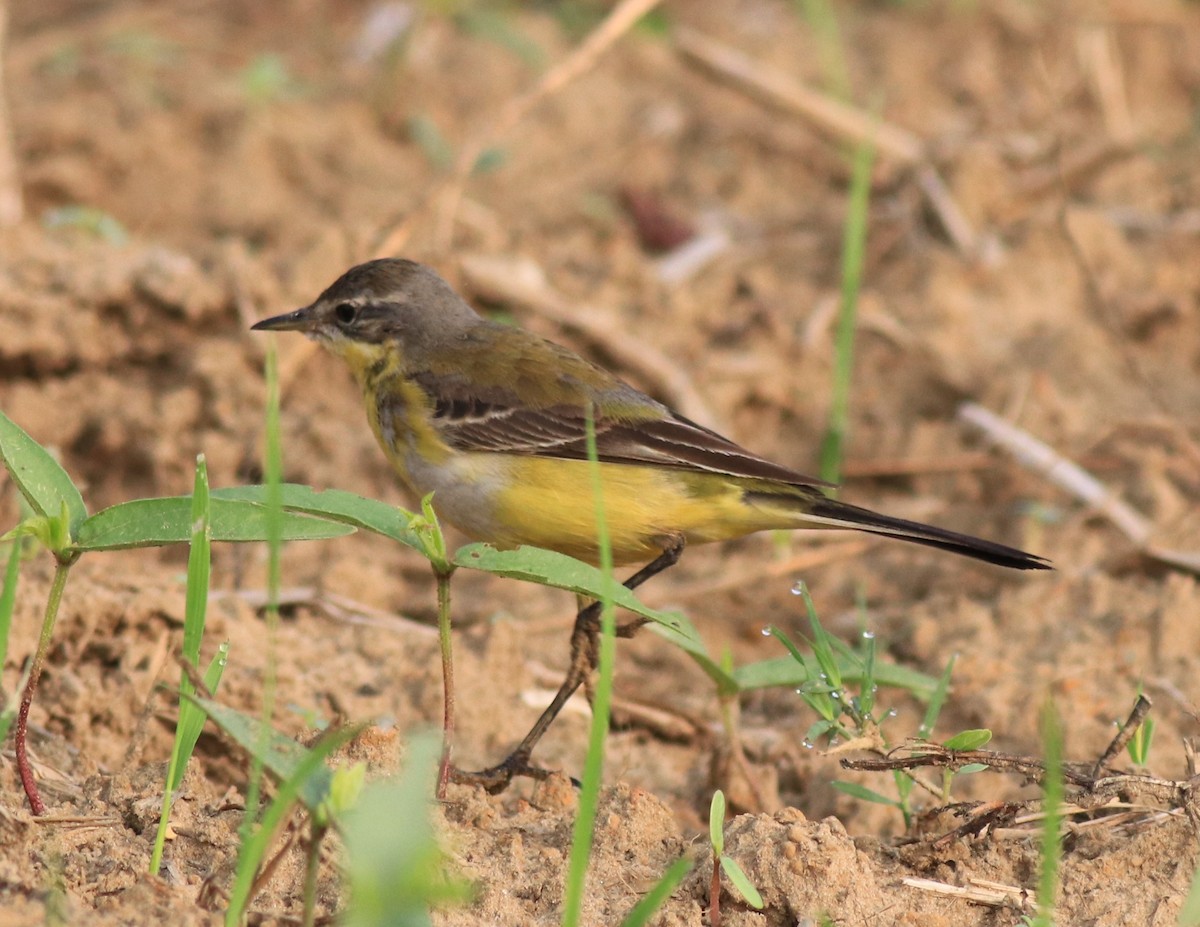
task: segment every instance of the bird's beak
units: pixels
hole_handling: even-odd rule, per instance
[[[282,331],[311,331],[316,321],[312,305],[287,313],[261,320],[251,326],[251,330]]]

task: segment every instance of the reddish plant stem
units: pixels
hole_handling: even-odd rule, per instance
[[[36,817],[45,814],[46,808],[40,796],[36,780],[28,760],[27,745],[28,715],[51,642],[56,618],[69,570],[77,558],[78,554],[71,556],[57,556],[56,569],[47,601],[47,605],[39,640],[21,700],[14,735],[17,769],[32,812]]]

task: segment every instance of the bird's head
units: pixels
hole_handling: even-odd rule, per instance
[[[358,362],[368,362],[390,348],[409,356],[434,348],[480,322],[480,318],[434,270],[410,260],[386,258],[355,265],[335,281],[312,303],[294,311],[259,321],[251,327],[255,330],[302,332],[358,366]]]

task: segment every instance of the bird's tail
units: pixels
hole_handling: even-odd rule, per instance
[[[929,546],[1013,569],[1030,570],[1052,569],[1051,564],[1046,559],[1005,545],[930,525],[884,515],[864,508],[827,498],[813,499],[805,499],[802,518],[805,525],[813,527],[840,528],[857,530]],[[782,500],[779,495],[771,495],[771,502],[778,506]]]

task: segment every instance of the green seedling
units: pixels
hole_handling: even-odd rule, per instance
[[[720,927],[721,921],[720,896],[720,877],[723,872],[745,901],[756,910],[762,910],[764,903],[761,895],[735,860],[725,854],[723,829],[727,804],[723,792],[718,789],[713,795],[710,806],[709,834],[713,855],[713,864],[710,888],[709,920],[711,927]]]

